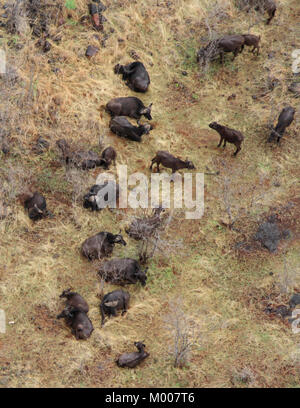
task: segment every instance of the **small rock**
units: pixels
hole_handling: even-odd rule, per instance
[[[51,45],[48,41],[45,41],[43,47],[43,52],[45,52],[45,53],[50,51],[52,46]]]
[[[236,94],[232,94],[226,99],[228,100],[232,100],[236,98]]]
[[[99,49],[100,48],[90,45],[87,49],[85,54],[86,56],[86,57],[90,58],[94,56],[98,53]]]
[[[3,142],[1,148],[1,149],[4,154],[8,154],[10,152],[10,148],[7,142]]]
[[[187,71],[183,71],[181,72],[183,76],[187,76],[188,75]]]

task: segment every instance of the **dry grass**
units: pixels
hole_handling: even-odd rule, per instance
[[[185,387],[297,387],[299,383],[299,361],[295,357],[299,340],[288,325],[279,319],[270,319],[263,311],[263,298],[270,296],[278,302],[287,300],[276,286],[286,262],[296,272],[299,264],[297,235],[299,210],[281,211],[283,221],[292,231],[293,239],[281,243],[278,253],[270,255],[266,250],[256,249],[249,253],[236,253],[234,243],[250,238],[257,221],[296,198],[299,131],[299,110],[280,147],[265,145],[269,126],[285,103],[295,106],[297,101],[287,90],[292,78],[290,55],[296,41],[297,1],[280,0],[276,17],[268,27],[254,14],[248,15],[236,9],[231,1],[221,2],[223,19],[213,15],[213,2],[207,0],[107,1],[105,31],[111,35],[95,58],[88,60],[84,55],[88,44],[99,45],[89,21],[80,24],[79,19],[87,13],[85,0],[75,0],[78,6],[59,28],[51,27],[51,33],[63,36],[60,43],[52,42],[51,52],[43,54],[30,34],[12,35],[1,29],[1,47],[7,51],[8,59],[19,71],[20,81],[8,89],[6,98],[0,97],[1,111],[9,112],[6,124],[10,132],[11,153],[0,158],[0,176],[11,215],[0,223],[0,308],[5,309],[9,324],[6,335],[0,334],[0,384],[16,387],[83,387]],[[117,232],[124,228],[131,211],[103,211],[95,215],[81,208],[80,194],[95,180],[99,170],[67,174],[60,162],[55,140],[62,138],[97,149],[100,135],[104,137],[105,145],[113,145],[118,153],[117,163],[129,165],[129,172],[141,171],[147,174],[150,161],[157,150],[164,149],[193,161],[198,171],[225,169],[232,179],[235,208],[248,207],[253,199],[264,193],[263,197],[237,226],[238,231],[229,230],[221,222],[225,215],[220,184],[214,176],[205,177],[205,216],[197,221],[175,219],[168,232],[171,239],[184,239],[185,247],[177,254],[159,254],[150,263],[147,287],[129,287],[132,298],[131,306],[126,316],[111,319],[101,330],[98,292],[97,263],[89,263],[79,255],[80,244],[88,237],[102,230]],[[112,70],[115,63],[128,63],[133,49],[149,70],[151,83],[149,91],[141,97],[146,104],[153,102],[154,130],[139,144],[118,138],[108,131],[109,118],[102,107],[110,98],[133,94]],[[249,31],[262,35],[261,56],[255,57],[246,50],[233,63],[227,62],[224,68],[214,64],[206,75],[198,71],[195,61],[196,50],[209,38],[208,21],[216,34]],[[192,351],[188,368],[174,368],[168,354],[170,340],[164,322],[169,302],[180,295],[183,300],[185,313],[201,334],[201,340]],[[61,306],[58,295],[70,285],[88,301],[95,330],[88,341],[78,343],[61,321],[54,319]],[[55,217],[33,224],[15,198],[25,185],[33,186],[44,194]],[[218,137],[207,125],[212,119],[243,131],[246,138],[241,153],[233,160],[230,144],[224,151],[216,148]],[[115,363],[116,357],[138,340],[144,340],[150,355],[142,367],[132,370],[120,370]],[[50,142],[50,150],[40,156],[32,153],[32,146],[40,134]],[[127,239],[128,247],[116,248],[113,256],[137,257],[136,241]],[[253,99],[265,86],[268,76],[277,78],[280,85],[264,97]],[[108,284],[104,287],[107,292],[115,288]],[[232,93],[236,93],[236,99],[226,100]],[[297,278],[292,289],[300,289]],[[252,185],[258,186],[254,195]],[[267,58],[272,51],[275,58]]]

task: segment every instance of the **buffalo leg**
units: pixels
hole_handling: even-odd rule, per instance
[[[224,64],[224,53],[222,50],[220,53],[220,61],[223,66]]]
[[[224,148],[226,147],[226,139],[224,139],[223,149]]]
[[[234,60],[238,54],[239,52],[240,51],[241,52],[239,49],[235,49],[233,52],[233,59],[231,60]]]
[[[237,146],[237,150],[235,151],[234,156],[236,156],[241,149],[241,147],[239,146]]]
[[[223,139],[222,136],[220,140],[220,141],[217,147],[220,147],[222,143]]]
[[[151,161],[150,170],[152,170],[153,164],[156,163],[156,158],[153,158]]]
[[[275,15],[276,10],[274,10],[270,15],[269,13],[269,17],[266,23],[268,25],[274,17]]]

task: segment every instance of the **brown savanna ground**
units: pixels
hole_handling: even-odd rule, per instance
[[[0,222],[0,308],[5,310],[8,324],[6,334],[0,334],[0,385],[7,387],[299,387],[300,373],[299,334],[293,334],[289,322],[263,312],[268,303],[285,305],[291,293],[300,290],[299,267],[299,199],[297,193],[299,170],[299,101],[286,89],[295,79],[291,69],[293,49],[300,48],[296,23],[300,15],[298,0],[278,0],[277,15],[268,27],[263,15],[238,11],[233,1],[185,0],[141,0],[103,1],[107,4],[105,30],[109,35],[105,48],[100,45],[103,34],[94,31],[89,20],[80,19],[88,13],[86,1],[76,0],[77,9],[64,12],[65,24],[50,29],[62,38],[59,44],[50,40],[52,47],[48,53],[43,53],[30,33],[10,34],[1,27],[0,45],[7,53],[8,60],[19,71],[19,81],[10,87],[1,79],[1,110],[9,116],[11,150],[8,156],[0,153],[0,174],[3,198],[9,206],[9,216]],[[126,316],[110,319],[101,329],[98,292],[97,263],[90,263],[80,255],[80,245],[88,237],[100,231],[118,232],[121,227],[128,246],[115,248],[113,256],[137,257],[137,243],[125,236],[124,228],[134,210],[106,210],[94,214],[82,208],[81,196],[94,181],[101,170],[66,172],[55,145],[57,139],[63,137],[83,147],[97,149],[100,135],[106,145],[113,145],[118,153],[117,164],[128,164],[128,173],[139,171],[149,174],[149,164],[156,151],[162,149],[192,160],[198,171],[221,171],[219,176],[205,176],[205,214],[200,220],[185,220],[183,211],[176,212],[167,233],[169,241],[183,239],[180,250],[157,253],[149,264],[149,279],[146,287],[130,286],[131,306]],[[146,104],[153,102],[153,123],[156,128],[139,144],[119,138],[108,131],[109,117],[102,108],[112,97],[138,95]],[[261,55],[252,56],[247,47],[233,63],[228,55],[224,66],[213,64],[206,73],[200,71],[195,61],[196,51],[208,40],[208,25],[213,34],[250,32],[261,35]],[[88,341],[76,341],[64,323],[55,319],[62,306],[58,296],[68,286],[77,291],[88,301],[95,330]],[[181,297],[184,312],[191,323],[194,345],[188,366],[176,369],[168,352],[173,340],[165,322],[172,302]],[[150,90],[144,95],[133,93],[112,70],[115,63],[130,63],[133,50],[147,68],[151,78]],[[291,238],[281,241],[278,251],[272,254],[252,241],[258,223],[277,212],[283,229],[291,230]],[[32,223],[16,197],[27,184],[44,194],[55,217]],[[237,158],[232,157],[233,146],[228,144],[225,150],[217,148],[218,135],[207,126],[213,119],[244,132],[245,141]],[[295,119],[279,146],[266,144],[269,127],[286,103],[298,108]],[[114,361],[121,352],[133,349],[133,341],[144,340],[150,356],[140,367],[130,370],[118,368]],[[40,155],[35,154],[31,149],[39,135],[49,140],[50,150]],[[226,227],[228,223],[225,207],[227,196],[231,197],[233,217],[237,216],[234,230]],[[263,97],[251,98],[264,91],[269,78],[278,80],[278,86]],[[88,61],[84,51],[90,43],[100,48],[98,55]],[[249,372],[250,381],[243,384],[241,372]],[[244,241],[249,247],[240,250],[236,249],[236,243]],[[111,291],[114,287],[106,283],[104,291]],[[224,184],[229,187],[224,202]],[[117,173],[113,165],[110,172]]]

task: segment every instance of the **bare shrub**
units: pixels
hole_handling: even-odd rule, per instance
[[[69,182],[72,186],[72,202],[76,205],[80,203],[81,204],[82,203],[84,194],[86,194],[86,186],[90,184],[93,184],[92,176],[91,176],[84,171],[76,168],[77,167],[70,167],[66,168],[66,175],[65,175],[67,182]]]
[[[182,367],[186,366],[190,358],[193,349],[196,343],[195,335],[193,327],[193,323],[189,317],[185,314],[182,308],[182,299],[177,299],[176,301],[172,301],[169,306],[170,310],[169,314],[164,318],[165,322],[167,331],[171,334],[172,338],[172,345],[170,348],[169,353],[172,358],[174,362],[174,367],[182,368]]]
[[[219,195],[221,199],[223,209],[227,216],[227,220],[221,223],[233,230],[235,223],[245,217],[251,218],[253,214],[263,210],[261,202],[267,192],[264,187],[265,175],[260,175],[260,179],[258,183],[253,184],[251,187],[242,180],[243,176],[243,172],[237,167],[229,169],[227,163],[223,160],[221,160],[218,166],[220,170],[220,174],[216,179],[219,186]]]
[[[25,171],[23,166],[20,164],[18,165],[7,162],[5,167],[1,169],[0,176],[0,193],[1,197],[8,206],[13,203],[19,194],[23,193],[28,187],[33,174],[28,170]]]
[[[134,217],[128,229],[126,229],[127,234],[134,239],[139,242],[138,252],[140,263],[143,264],[147,263],[154,255],[158,251],[165,252],[177,248],[180,246],[179,242],[170,242],[164,237],[164,233],[172,221],[173,215],[165,212],[164,208],[158,208],[153,210],[151,215],[149,215],[149,210],[145,209],[141,209],[141,217]]]
[[[25,34],[31,29],[35,36],[39,37],[44,33],[48,36],[50,25],[52,24],[57,25],[58,21],[62,14],[65,4],[64,0],[14,0],[9,6],[7,11],[8,17],[6,27],[10,33]]]

